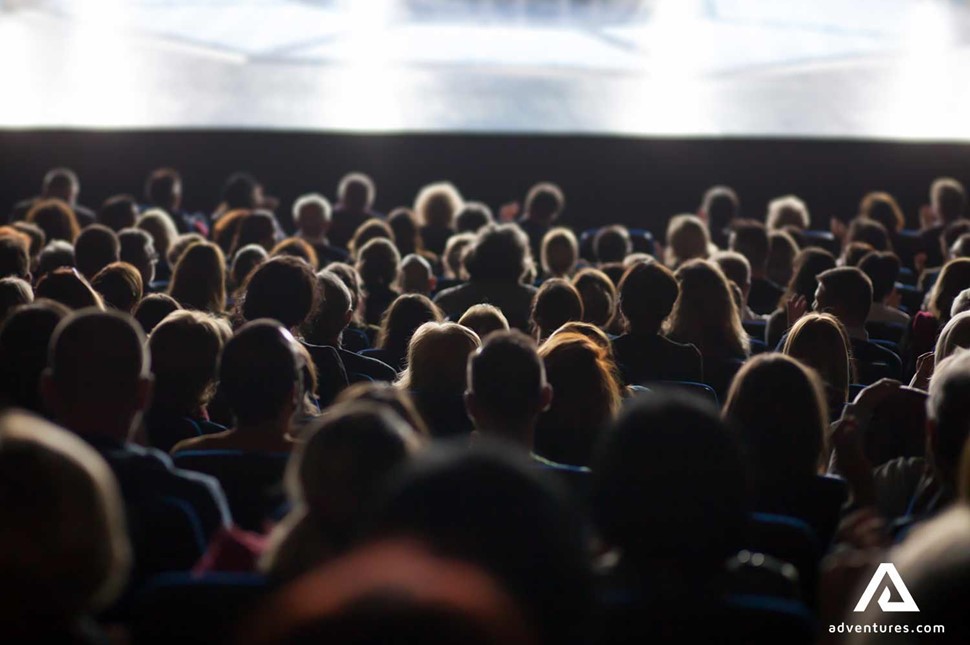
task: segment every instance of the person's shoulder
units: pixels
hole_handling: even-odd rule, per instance
[[[438,303],[459,297],[464,293],[470,289],[470,285],[467,283],[463,283],[442,290],[437,293],[434,298],[434,301]]]
[[[219,439],[227,434],[229,430],[223,429],[223,431],[212,434],[202,436],[186,438],[176,443],[170,452],[172,456],[186,451],[215,449]]]
[[[368,376],[374,377],[382,380],[393,381],[397,376],[397,372],[389,365],[375,357],[367,356],[344,349],[340,349],[340,357],[345,363],[345,367],[348,362],[354,365],[358,371],[365,371]]]

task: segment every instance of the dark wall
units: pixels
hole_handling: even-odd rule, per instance
[[[726,139],[626,139],[603,137],[480,135],[360,135],[259,131],[0,131],[0,208],[5,214],[16,200],[35,195],[45,170],[58,164],[73,167],[82,179],[82,203],[95,207],[110,194],[125,192],[141,193],[145,175],[156,166],[175,166],[183,172],[186,207],[209,212],[218,202],[221,181],[233,170],[248,170],[261,179],[269,193],[281,197],[285,210],[299,193],[315,190],[332,197],[339,177],[350,169],[371,173],[378,185],[377,209],[387,211],[396,206],[410,204],[422,183],[446,178],[455,182],[467,198],[482,200],[493,206],[521,197],[534,181],[546,179],[560,183],[568,196],[566,221],[579,228],[617,221],[661,231],[670,215],[696,209],[703,189],[714,183],[726,183],[738,189],[746,216],[763,216],[767,199],[786,193],[797,193],[808,202],[816,226],[824,227],[831,216],[852,217],[863,192],[874,189],[888,190],[898,197],[913,225],[932,178],[945,174],[970,182],[970,145],[814,140]]]

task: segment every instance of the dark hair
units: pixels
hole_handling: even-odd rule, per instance
[[[24,241],[12,235],[1,235],[0,240],[0,278],[6,277],[27,278],[30,274],[30,260],[27,247]]]
[[[387,223],[390,227],[393,233],[394,244],[402,256],[416,252],[419,247],[419,230],[417,221],[413,212],[409,208],[402,207],[396,209],[388,216]]]
[[[59,167],[50,170],[46,173],[42,181],[42,193],[45,197],[49,197],[55,191],[60,193],[79,188],[79,180],[77,174],[72,170],[65,167]]]
[[[145,296],[137,305],[133,314],[135,320],[139,323],[146,334],[151,334],[158,324],[171,313],[182,309],[178,302],[170,296],[164,293],[152,293]]]
[[[562,190],[556,184],[549,182],[543,182],[535,185],[530,189],[526,197],[524,208],[525,212],[542,220],[550,221],[560,214],[565,206],[565,200]]]
[[[818,285],[817,276],[821,273],[836,266],[836,261],[833,255],[828,251],[813,247],[800,250],[793,263],[794,271],[786,292],[783,296],[779,305],[783,308],[787,302],[792,296],[799,295],[804,297],[811,303]]]
[[[31,207],[26,216],[26,222],[36,224],[44,233],[47,241],[59,239],[73,243],[79,235],[80,229],[74,211],[64,202],[59,199],[48,199],[39,201]]]
[[[45,412],[39,389],[40,377],[47,364],[47,355],[49,342],[59,322],[70,314],[70,310],[59,303],[47,300],[40,300],[13,310],[0,327],[0,397],[8,404],[40,413]]]
[[[126,262],[136,268],[141,276],[144,287],[147,291],[155,276],[155,267],[158,260],[158,255],[154,248],[154,242],[152,236],[144,230],[130,227],[119,232],[118,236],[120,248],[120,258],[122,262]]]
[[[71,268],[75,266],[75,248],[69,243],[63,240],[55,240],[45,246],[38,256],[36,273],[33,277],[38,281],[45,275],[58,268],[64,267]]]
[[[864,242],[870,245],[877,251],[892,251],[892,245],[886,227],[878,221],[862,218],[858,218],[853,220],[849,227],[846,239],[847,243],[856,242]]]
[[[291,329],[303,323],[316,306],[318,295],[316,277],[312,268],[303,260],[290,256],[278,256],[268,260],[259,266],[247,279],[242,296],[237,304],[237,309],[243,320],[248,321],[264,318],[270,318],[276,320],[286,328]]]
[[[147,202],[165,209],[167,211],[171,210],[177,205],[178,189],[181,183],[181,177],[177,170],[170,168],[160,168],[151,172],[146,181],[145,188],[145,197]]]
[[[575,287],[566,280],[559,278],[552,278],[544,282],[539,288],[533,301],[532,316],[532,322],[539,338],[547,337],[566,322],[583,320],[583,303],[579,293]]]
[[[242,287],[249,275],[260,265],[268,259],[269,255],[263,247],[257,244],[251,244],[237,250],[233,258],[230,273],[230,283],[234,291]]]
[[[738,217],[740,206],[739,198],[734,190],[727,186],[718,185],[710,188],[703,195],[701,207],[707,217],[709,228],[718,231],[723,230],[729,226],[732,221]]]
[[[243,172],[237,172],[229,176],[223,186],[222,193],[222,201],[226,204],[227,210],[242,209],[251,209],[257,206],[254,199],[255,193],[259,185],[256,179],[250,174]]]
[[[724,251],[716,254],[711,258],[721,269],[727,279],[732,282],[740,288],[742,288],[749,284],[751,280],[750,265],[747,259],[740,253],[733,251]]]
[[[842,262],[843,266],[857,266],[866,255],[876,251],[873,246],[865,242],[856,241],[846,245],[843,252]]]
[[[315,270],[319,268],[319,258],[313,246],[303,239],[298,237],[291,237],[285,239],[274,246],[270,253],[270,256],[292,256],[304,260],[311,268]]]
[[[102,297],[105,304],[113,308],[130,314],[141,299],[143,294],[143,285],[140,273],[134,266],[125,262],[117,262],[107,266],[98,273],[91,281],[91,285]]]
[[[865,195],[860,204],[859,212],[860,216],[878,222],[884,226],[886,230],[895,233],[905,228],[905,218],[902,211],[894,197],[890,194],[885,192],[870,192]]]
[[[873,301],[873,287],[869,278],[859,269],[855,267],[838,267],[820,273],[817,277],[819,284],[824,288],[825,300],[825,306],[837,308],[847,319],[840,320],[847,326],[863,324],[867,318]]]
[[[85,277],[92,278],[107,265],[120,260],[120,242],[116,233],[109,228],[99,224],[94,224],[85,228],[77,238],[74,249],[77,268]]]
[[[515,329],[507,332],[498,331],[489,335],[480,349],[471,356],[468,365],[468,385],[479,407],[498,419],[520,422],[539,412],[542,390],[545,380],[544,367],[538,356],[535,341]]]
[[[947,251],[962,235],[970,233],[970,221],[965,219],[961,219],[949,223],[945,226],[941,235],[941,240]]]
[[[572,285],[577,289],[582,302],[583,308],[581,320],[602,327],[607,327],[613,320],[616,309],[617,294],[615,285],[605,271],[589,267],[578,271],[572,278]]]
[[[400,255],[393,243],[383,238],[377,238],[369,241],[357,250],[357,263],[356,268],[360,276],[365,289],[371,289],[379,286],[390,287],[396,282],[400,269]]]
[[[394,232],[391,228],[388,223],[380,219],[372,218],[362,223],[355,231],[351,239],[348,243],[348,247],[351,257],[356,258],[364,246],[373,239],[384,239],[394,243],[395,237]]]
[[[109,197],[102,205],[97,214],[97,222],[117,232],[127,228],[134,228],[137,222],[138,213],[137,202],[133,196],[125,194]]]
[[[617,262],[622,262],[632,250],[632,244],[628,230],[623,225],[612,225],[601,228],[596,234],[593,241],[594,253],[598,262],[602,263]]]
[[[302,329],[303,335],[308,342],[320,345],[330,344],[334,338],[339,336],[347,325],[346,315],[353,307],[353,296],[341,277],[328,269],[316,273],[315,280],[319,294],[317,306],[303,324]]]
[[[881,302],[893,291],[900,269],[900,259],[892,252],[872,252],[862,258],[858,266],[869,278],[872,284],[873,294],[873,302]]]
[[[627,322],[629,330],[636,333],[657,334],[671,312],[680,292],[679,284],[674,275],[669,269],[657,262],[649,263],[635,263],[627,269],[620,281],[619,288],[619,308]]]
[[[441,311],[429,298],[421,294],[412,293],[400,295],[390,304],[383,317],[376,344],[377,347],[405,353],[411,338],[418,327],[429,321],[440,322],[443,318]]]
[[[494,218],[491,209],[485,204],[481,202],[466,202],[455,218],[455,225],[457,233],[468,232],[477,233],[481,228],[494,222]]]
[[[245,424],[262,422],[275,419],[293,394],[294,386],[299,386],[301,369],[294,341],[290,333],[273,320],[256,320],[246,324],[228,341],[223,349],[219,363],[219,390],[224,393],[225,399],[238,423]]]
[[[338,197],[342,206],[355,211],[363,211],[370,207],[375,195],[375,188],[373,180],[364,173],[349,173],[342,178],[338,187]]]
[[[35,289],[35,298],[46,298],[60,303],[75,310],[91,307],[103,308],[103,304],[99,296],[85,279],[73,269],[61,268],[53,271],[40,280]]]
[[[472,281],[491,281],[511,283],[518,283],[529,267],[527,263],[530,259],[527,237],[516,224],[489,225],[479,232],[474,242],[465,253],[464,266]]]
[[[767,227],[763,223],[748,219],[735,222],[730,237],[730,249],[743,255],[749,262],[753,272],[764,272],[767,263],[769,250],[769,240]]]
[[[218,313],[224,312],[226,302],[225,277],[225,260],[221,249],[213,243],[200,242],[190,246],[181,256],[174,268],[169,287],[168,293],[185,308]]]
[[[214,393],[218,358],[230,331],[226,323],[201,312],[191,311],[181,311],[168,316],[155,327],[149,341],[155,385],[152,407],[158,406],[170,413],[193,416],[201,406],[205,405]]]
[[[29,283],[22,279],[17,277],[5,277],[0,279],[0,324],[14,308],[32,303],[33,301],[33,291]]]
[[[948,223],[962,216],[966,203],[966,193],[962,184],[957,180],[950,178],[938,178],[931,184],[931,199],[938,207],[939,213],[944,223]]]
[[[606,432],[593,467],[592,509],[595,522],[607,544],[622,548],[624,557],[636,568],[649,567],[652,561],[676,562],[685,568],[702,572],[720,568],[721,563],[741,546],[747,507],[746,482],[741,458],[734,438],[713,407],[703,401],[675,391],[641,395],[629,402],[611,429]]]
[[[235,233],[229,255],[233,255],[235,251],[249,244],[259,244],[269,251],[275,245],[276,223],[276,218],[270,211],[254,211],[243,217]]]
[[[28,254],[33,257],[40,253],[41,249],[48,243],[45,232],[35,224],[24,221],[12,222],[10,226],[17,231],[29,237],[29,243]],[[66,243],[71,243],[64,240],[62,240]]]

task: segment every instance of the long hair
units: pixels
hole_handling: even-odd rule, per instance
[[[219,247],[212,243],[205,242],[192,245],[182,256],[175,267],[168,293],[185,308],[218,314],[224,312],[226,304],[226,267],[224,254]]]
[[[667,324],[668,335],[679,342],[694,344],[704,357],[732,358],[748,357],[750,350],[749,338],[742,325],[739,311],[728,282],[720,268],[714,263],[704,260],[691,260],[684,264],[676,271],[675,276],[680,286],[680,293]]]
[[[970,258],[956,258],[946,263],[940,273],[938,278],[931,291],[928,300],[928,311],[938,320],[941,325],[946,323],[950,318],[950,312],[953,301],[959,293],[970,286]]]
[[[481,341],[473,331],[455,323],[447,322],[442,323],[428,322],[420,326],[413,335],[408,350],[408,365],[397,382],[397,386],[415,391],[439,394],[461,394],[466,390],[468,356],[481,346]]]
[[[809,313],[801,317],[793,326],[787,336],[783,349],[783,353],[816,370],[826,388],[829,407],[843,404],[848,400],[849,385],[852,381],[851,345],[846,330],[840,321],[830,314]]]
[[[383,317],[380,330],[377,337],[376,346],[383,349],[406,352],[411,339],[418,327],[427,322],[441,322],[443,318],[442,312],[430,299],[423,295],[414,293],[400,295],[389,306]]]
[[[785,293],[781,298],[778,306],[783,309],[788,301],[794,296],[800,295],[804,297],[811,303],[818,285],[816,276],[825,271],[836,267],[836,259],[830,252],[813,247],[801,250],[796,254],[793,264],[793,273]]]

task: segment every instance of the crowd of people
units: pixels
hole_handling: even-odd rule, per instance
[[[335,642],[609,643],[624,642],[833,642],[829,624],[905,621],[908,616],[851,612],[876,563],[894,561],[921,609],[920,624],[943,623],[950,642],[965,642],[970,626],[961,609],[970,587],[970,368],[970,232],[965,187],[950,177],[932,182],[927,207],[907,218],[890,193],[867,193],[851,221],[816,222],[795,195],[745,207],[727,185],[707,189],[695,211],[670,217],[664,237],[616,224],[579,232],[557,224],[567,202],[561,187],[544,181],[496,212],[443,181],[419,188],[413,205],[378,213],[374,181],[356,172],[339,181],[334,201],[310,192],[292,204],[293,231],[280,224],[280,203],[249,173],[230,175],[214,213],[195,212],[183,203],[181,175],[168,167],[150,173],[141,198],[120,193],[93,210],[80,204],[77,174],[61,167],[45,175],[39,196],[14,205],[0,231],[0,637],[9,642]]]

